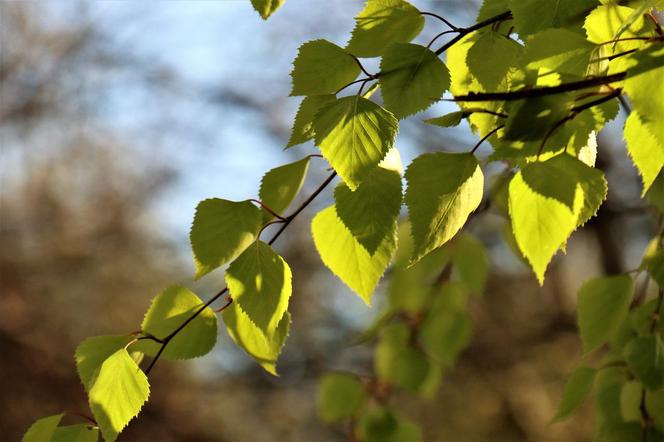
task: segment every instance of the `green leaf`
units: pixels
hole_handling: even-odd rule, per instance
[[[51,441],[54,433],[64,414],[58,414],[39,419],[31,425],[22,438],[22,442],[46,442]]]
[[[146,314],[141,326],[141,330],[159,338],[166,337],[203,306],[201,299],[194,293],[182,286],[174,285],[164,290],[154,298]],[[168,343],[160,357],[172,360],[197,358],[210,352],[216,343],[217,333],[217,322],[216,313],[208,306],[199,314]],[[147,338],[135,344],[132,348],[154,357],[162,345]]]
[[[664,387],[664,345],[659,336],[646,336],[638,337],[625,347],[624,351],[624,355],[630,369],[648,390],[656,390]]]
[[[313,121],[314,117],[321,107],[335,100],[336,96],[332,94],[327,94],[323,95],[313,95],[304,97],[297,112],[291,133],[290,138],[286,147],[287,148],[303,143],[314,138]]]
[[[361,440],[365,442],[421,442],[422,438],[421,429],[414,423],[406,419],[394,415],[391,410],[385,409],[373,409],[363,416],[359,424]]]
[[[592,351],[611,339],[618,328],[627,315],[633,292],[633,281],[628,275],[620,275],[611,277],[597,278],[588,281],[579,289],[577,311],[577,320],[585,354]]]
[[[88,392],[94,383],[100,368],[104,361],[113,354],[127,345],[133,338],[128,335],[109,335],[86,338],[77,348],[75,354],[75,359],[78,373],[85,390]]]
[[[654,181],[646,195],[650,203],[655,207],[661,212],[664,212],[664,172],[660,172],[660,173]]]
[[[576,368],[569,377],[564,388],[562,398],[558,407],[556,414],[551,422],[558,422],[565,419],[573,413],[585,400],[591,390],[592,386],[597,370],[590,367],[582,366]]]
[[[125,349],[121,349],[109,357],[102,365],[96,380],[89,392],[89,402],[91,410],[98,424],[105,441],[113,442],[129,421],[137,415],[149,396],[149,384],[147,378]]]
[[[633,13],[635,9],[628,7],[615,4],[601,5],[594,9],[585,19],[584,27],[589,41],[599,44],[605,43],[613,40],[615,35],[627,21],[627,20]],[[636,20],[623,32],[622,39],[638,36],[645,31],[645,22],[641,16]],[[625,51],[639,46],[642,42],[634,41],[622,41],[611,45],[606,45],[605,51]]]
[[[475,23],[478,23],[486,20],[505,12],[505,11],[509,10],[509,4],[508,0],[483,0],[482,4],[478,12],[478,16]]]
[[[401,175],[401,162],[397,149],[392,149],[380,166],[374,169],[355,191],[351,191],[345,184],[341,183],[335,190],[334,194],[336,211],[338,216],[354,237],[370,255],[374,254],[385,238],[394,234],[401,206],[402,198]]]
[[[470,71],[483,87],[489,90],[494,90],[500,85],[507,75],[508,71],[515,65],[523,49],[518,43],[497,32],[488,31],[482,33],[468,51],[467,56],[467,65]]]
[[[361,70],[357,62],[342,48],[326,40],[315,40],[303,43],[294,62],[294,67],[291,73],[293,87],[290,96],[307,95],[335,94],[342,87],[356,79]]]
[[[648,271],[651,276],[657,283],[660,288],[664,288],[664,248],[660,248],[655,255],[647,260],[647,267]]]
[[[338,217],[334,206],[330,206],[318,213],[312,221],[312,234],[316,248],[324,264],[352,290],[357,293],[369,306],[375,288],[390,262],[396,248],[396,232],[386,236],[373,254],[369,254],[365,248],[358,242]]]
[[[545,270],[556,251],[563,246],[573,231],[595,214],[606,195],[606,184],[601,171],[590,167],[570,155],[562,154],[545,161],[528,164],[513,177],[509,185],[509,208],[513,231],[517,244],[530,263],[540,283],[543,283]]]
[[[544,2],[541,0],[509,0],[509,5],[513,15],[515,28],[521,38],[523,38],[549,28],[573,28],[580,27],[586,14],[596,6],[596,0],[548,0]]]
[[[664,149],[664,126],[661,122],[660,116],[664,113],[664,83],[662,79],[664,75],[664,44],[650,46],[645,49],[632,54],[629,60],[630,64],[627,70],[628,74],[624,84],[624,90],[628,95],[634,111],[638,113],[642,124],[647,127],[648,132],[655,137],[660,149]]]
[[[634,421],[639,422],[641,418],[640,406],[643,387],[641,383],[636,381],[630,381],[623,384],[620,396],[621,414],[625,422]]]
[[[381,72],[379,79],[386,108],[400,119],[423,110],[432,105],[450,87],[450,75],[447,68],[434,52],[423,46],[407,43],[396,43],[387,48],[380,64]]]
[[[664,389],[653,392],[646,392],[646,405],[648,412],[649,416],[653,418],[655,425],[662,431],[664,431]]]
[[[483,174],[473,154],[441,153],[424,154],[416,158],[408,167],[405,175],[408,182],[405,198],[410,218],[414,243],[412,262],[416,262],[428,253],[446,243],[462,228],[471,212],[479,206],[483,193]]]
[[[486,250],[483,244],[476,238],[472,235],[461,233],[453,242],[451,255],[453,263],[461,279],[468,288],[475,294],[480,294],[484,292],[489,270],[489,258]]]
[[[323,376],[319,384],[316,403],[319,414],[323,421],[329,423],[333,423],[352,416],[363,406],[367,399],[367,395],[361,382],[355,377],[351,375],[338,373],[328,373]]]
[[[398,130],[398,122],[392,114],[371,101],[356,95],[341,98],[323,107],[317,114],[313,123],[316,143],[320,148],[323,155],[351,189],[355,190],[359,185],[379,163],[393,146]]]
[[[530,69],[544,68],[561,73],[570,74],[578,76],[585,76],[592,53],[596,46],[585,39],[582,35],[567,29],[551,28],[535,34],[528,38],[523,56],[523,63]]]
[[[568,115],[570,111],[572,102],[570,97],[566,95],[556,95],[554,96],[535,97],[522,100],[513,106],[506,121],[506,125],[504,137],[507,140],[536,141],[539,148],[540,142],[552,129],[557,123]],[[550,146],[555,150],[559,150],[564,146],[556,145],[550,141],[546,144]]]
[[[283,216],[285,211],[301,189],[308,170],[310,158],[306,157],[301,160],[272,169],[265,174],[262,179],[259,192],[260,201],[278,214]],[[275,217],[265,210],[263,212],[263,222],[267,222]]]
[[[463,307],[455,305],[451,302],[454,298],[455,292],[460,292],[465,300],[465,293],[456,285],[447,285],[437,295],[419,329],[419,340],[428,355],[433,357],[439,363],[448,367],[454,366],[458,355],[468,344],[472,335],[472,322],[470,317]]]
[[[292,292],[292,278],[291,271],[287,263],[267,244],[262,241],[258,241],[250,247],[228,267],[226,274],[226,283],[232,298],[249,318],[266,336],[273,334],[279,325],[287,309],[290,296]]]
[[[71,425],[57,428],[52,439],[46,439],[52,442],[98,442],[99,432],[97,429],[85,424],[80,424],[78,425]]]
[[[265,20],[279,8],[286,0],[250,0],[255,10],[259,13],[261,17]]]
[[[431,362],[424,353],[418,350],[410,344],[411,333],[406,324],[399,323],[389,325],[384,328],[375,351],[374,362],[374,370],[380,379],[401,388],[411,391],[430,395],[428,382],[432,377],[440,378],[440,369]]]
[[[632,112],[627,119],[625,124],[624,135],[628,151],[643,180],[643,184],[642,197],[643,197],[657,177],[664,166],[664,146],[660,145],[650,131],[648,127],[644,125],[640,117],[637,112]]]
[[[276,330],[272,333],[268,335],[264,334],[251,320],[235,302],[223,311],[222,316],[228,332],[234,342],[242,348],[253,358],[257,361],[262,368],[273,375],[277,375],[276,364],[279,355],[288,335],[291,319],[290,313],[286,312],[283,316]]]
[[[346,48],[349,52],[359,57],[374,57],[382,55],[387,47],[394,43],[409,42],[420,33],[424,25],[424,18],[417,9],[407,2],[402,0],[369,0],[361,13],[355,18],[356,24],[352,32],[352,36]]]
[[[190,240],[197,268],[196,275],[197,279],[232,260],[241,254],[248,246],[254,242],[262,225],[262,217],[261,210],[248,201],[237,202],[214,198],[201,201],[197,207],[190,234]]]
[[[442,127],[454,127],[459,125],[462,119],[466,116],[466,112],[462,111],[456,111],[444,115],[440,117],[433,118],[424,120],[425,123]]]

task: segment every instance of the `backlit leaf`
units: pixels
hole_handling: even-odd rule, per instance
[[[642,196],[644,196],[664,166],[664,145],[660,145],[655,138],[650,132],[648,126],[644,125],[638,113],[632,112],[625,123],[624,136],[629,154],[638,170],[642,178],[643,184]]]
[[[580,28],[587,13],[593,9],[597,4],[596,0],[509,0],[508,2],[514,18],[514,24],[517,32],[521,38],[523,38],[549,28]]]
[[[304,95],[311,95],[332,94],[356,78],[360,72],[360,68],[356,61],[342,48],[326,40],[314,40],[303,44],[299,49],[298,55],[294,61],[294,67],[291,73],[293,86],[291,96]]]
[[[313,121],[316,114],[322,106],[331,102],[337,98],[332,94],[326,94],[324,95],[312,95],[304,97],[297,112],[291,133],[290,138],[286,147],[288,148],[305,142],[314,138]]]
[[[409,42],[420,33],[424,25],[424,18],[416,8],[404,0],[368,0],[362,12],[355,18],[356,24],[352,32],[352,36],[347,46],[349,52],[359,57],[374,57],[382,55],[387,47],[394,43]]]
[[[97,442],[99,437],[99,431],[89,425],[80,424],[78,425],[71,425],[57,428],[50,442]]]
[[[320,109],[313,122],[316,143],[320,148],[323,155],[352,191],[360,184],[385,156],[394,144],[398,128],[398,122],[392,114],[370,100],[355,95],[338,99]]]
[[[251,246],[230,265],[226,272],[226,282],[232,298],[253,323],[267,336],[273,335],[287,309],[290,296],[292,292],[292,276],[288,264],[265,243],[260,240]]]
[[[283,346],[288,335],[291,319],[290,313],[286,312],[283,316],[277,328],[273,333],[266,335],[260,330],[242,310],[237,304],[233,303],[223,311],[222,316],[228,332],[235,343],[239,346],[260,365],[264,369],[273,375],[277,375],[276,366],[277,360]]]
[[[482,33],[468,51],[467,56],[467,64],[470,71],[483,87],[489,90],[495,90],[501,83],[506,76],[510,68],[514,66],[523,49],[518,43],[497,32],[488,31]]]
[[[351,289],[359,295],[368,305],[371,301],[371,297],[375,288],[390,262],[396,248],[396,233],[389,234],[383,240],[374,253],[370,254],[354,237],[338,217],[334,205],[318,213],[313,220],[311,225],[314,242],[323,263]]]
[[[260,201],[278,214],[284,217],[284,212],[289,206],[300,190],[304,182],[308,170],[310,158],[306,156],[304,159],[272,169],[265,174],[262,179],[259,192]],[[274,218],[268,211],[263,210],[263,222],[267,222]]]
[[[215,198],[202,201],[198,205],[190,233],[190,239],[196,263],[196,277],[199,278],[239,256],[255,239],[262,225],[262,217],[261,210],[248,201],[237,202]]]
[[[408,208],[414,242],[412,262],[416,262],[428,253],[442,245],[453,237],[464,225],[468,217],[480,204],[483,193],[483,174],[473,154],[429,153],[417,157],[408,167],[405,174],[408,182],[405,198]]]
[[[400,119],[425,109],[434,103],[450,86],[450,76],[447,68],[434,52],[423,46],[407,43],[399,43],[389,46],[381,60],[381,74],[379,79],[386,108]]]
[[[334,196],[337,215],[358,242],[366,249],[369,254],[373,254],[387,236],[392,235],[396,227],[396,222],[400,211],[402,199],[401,176],[401,162],[397,149],[392,149],[380,166],[374,169],[369,176],[355,191],[351,191],[345,184],[341,183],[335,190]]]
[[[123,348],[132,340],[132,336],[128,335],[109,335],[86,338],[77,348],[75,354],[75,360],[79,377],[87,392],[92,387],[101,366],[106,359],[119,350]]]
[[[98,375],[89,392],[89,403],[93,414],[99,426],[105,441],[113,442],[133,417],[137,415],[149,396],[149,386],[147,378],[125,349],[121,349],[109,357],[102,365]]]
[[[141,326],[142,331],[158,338],[164,338],[202,307],[203,303],[197,295],[183,286],[173,285],[164,290],[154,298],[146,314]],[[207,307],[199,314],[168,343],[161,356],[166,359],[188,359],[202,356],[208,353],[216,345],[217,331],[217,322],[216,313],[209,307]],[[148,355],[153,356],[159,351],[161,344],[145,338],[131,348],[144,352]]]

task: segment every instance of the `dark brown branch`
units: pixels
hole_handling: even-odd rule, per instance
[[[435,51],[436,55],[440,55],[460,40],[466,35],[487,26],[506,20],[511,19],[512,15],[511,11],[506,11],[502,13],[469,27],[459,29],[458,35],[437,50]]]
[[[628,72],[620,72],[614,74],[598,77],[593,77],[582,80],[566,83],[555,86],[540,87],[513,91],[499,92],[472,92],[468,94],[454,97],[448,101],[463,102],[502,101],[507,101],[551,95],[585,89],[590,87],[604,85],[623,80],[626,76]]]

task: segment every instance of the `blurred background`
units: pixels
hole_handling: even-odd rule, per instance
[[[87,410],[86,399],[74,369],[73,352],[86,336],[130,332],[138,327],[151,298],[172,282],[187,284],[205,299],[223,286],[223,270],[195,283],[187,230],[198,201],[211,196],[237,200],[256,197],[260,176],[268,169],[316,151],[310,143],[283,152],[299,99],[289,97],[290,65],[301,42],[322,37],[344,46],[363,3],[359,0],[290,0],[265,23],[246,0],[186,1],[0,0],[0,144],[1,162],[0,287],[0,432],[3,440],[16,441],[34,419],[66,410]],[[504,220],[490,210],[468,226],[487,245],[493,266],[485,296],[474,303],[475,336],[454,370],[448,372],[438,396],[428,401],[405,394],[397,398],[398,408],[423,425],[425,441],[589,441],[593,418],[591,405],[567,422],[549,427],[565,378],[582,356],[574,322],[576,290],[586,278],[636,268],[653,228],[654,218],[639,201],[640,182],[620,140],[624,113],[600,134],[598,166],[609,176],[609,198],[596,218],[571,238],[565,258],[555,259],[542,289],[501,238]],[[329,190],[275,244],[294,272],[293,326],[279,364],[280,378],[270,377],[230,342],[223,330],[213,353],[199,360],[178,363],[160,362],[151,376],[152,392],[149,403],[120,439],[127,441],[341,441],[343,433],[318,422],[314,405],[316,380],[323,371],[338,368],[362,371],[371,366],[372,346],[351,346],[354,337],[370,324],[381,304],[381,289],[371,310],[322,266],[310,238],[309,221],[315,211],[331,203]],[[421,124],[420,120],[452,110],[451,104],[439,104],[404,123],[397,143],[405,164],[424,151],[468,149],[477,141],[466,125],[447,130]],[[478,1],[415,1],[420,10],[439,13],[462,27],[475,21]],[[314,162],[303,193],[307,194],[327,175],[322,162]],[[417,42],[425,43],[442,29],[440,22],[431,19]],[[376,71],[377,59],[365,64]]]

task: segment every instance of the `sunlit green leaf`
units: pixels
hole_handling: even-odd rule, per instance
[[[561,154],[546,161],[532,163],[526,166],[514,176],[509,185],[509,206],[513,232],[520,249],[531,265],[539,281],[543,283],[545,271],[552,257],[565,243],[573,231],[595,214],[606,195],[606,183],[600,170],[589,167],[571,155]]]
[[[364,9],[355,19],[356,24],[347,47],[349,52],[359,57],[374,57],[382,55],[387,47],[394,43],[409,42],[420,33],[424,25],[424,18],[417,9],[404,0],[368,0]]]
[[[154,298],[146,314],[141,326],[143,332],[161,339],[166,337],[203,306],[203,301],[194,293],[181,285],[173,285],[164,290]],[[175,360],[196,358],[207,354],[216,345],[217,331],[217,321],[216,314],[210,307],[206,307],[176,335],[170,341],[161,355],[162,358]],[[131,348],[151,356],[155,356],[162,344],[145,338]]]
[[[102,365],[98,375],[89,392],[89,405],[98,424],[105,441],[113,442],[133,417],[137,415],[149,396],[149,386],[147,378],[125,349],[121,349],[109,357]]]
[[[267,336],[273,334],[278,326],[287,309],[290,296],[292,292],[292,277],[289,265],[265,243],[261,241],[257,241],[238,257],[228,268],[226,274],[226,282],[232,298],[249,318]]]
[[[522,38],[549,28],[580,28],[587,13],[597,5],[597,0],[508,0],[509,8],[512,12],[514,19],[514,24],[518,34]]]
[[[101,366],[106,359],[119,350],[125,347],[133,338],[129,335],[109,335],[86,338],[77,348],[75,354],[75,360],[79,377],[87,392],[92,387]]]
[[[304,159],[272,169],[265,174],[262,179],[259,192],[259,197],[262,203],[278,214],[283,216],[285,211],[301,189],[308,170],[310,158],[306,156]],[[267,210],[263,210],[263,221],[266,222],[274,218]]]
[[[196,277],[199,278],[239,256],[255,239],[262,225],[262,217],[261,210],[248,201],[237,202],[215,198],[201,201],[197,207],[190,234],[190,239],[197,269]]]
[[[338,46],[326,40],[314,40],[303,44],[299,49],[298,55],[294,61],[294,67],[291,73],[293,86],[291,96],[304,95],[311,95],[332,94],[355,79],[360,72],[360,67],[350,54]]]
[[[395,231],[385,237],[374,253],[370,254],[349,231],[338,217],[334,205],[318,213],[311,223],[312,233],[316,248],[324,264],[350,288],[360,296],[369,305],[375,288],[390,262],[396,248],[396,236]]]
[[[444,64],[433,51],[423,46],[407,43],[399,43],[389,46],[381,60],[381,74],[379,79],[386,108],[400,119],[428,108],[449,88],[450,82],[449,72]]]
[[[408,167],[405,174],[408,182],[405,198],[412,227],[412,235],[414,239],[413,262],[415,262],[431,251],[439,247],[452,238],[464,225],[468,217],[480,204],[483,193],[483,174],[473,154],[429,153],[417,157]]]
[[[425,123],[438,126],[445,127],[453,127],[458,126],[465,115],[465,111],[457,111],[442,115],[444,116],[424,120]]]
[[[337,99],[334,94],[326,94],[324,95],[312,95],[304,97],[298,109],[287,146],[287,148],[303,143],[314,138],[313,121],[314,117],[321,107]]]
[[[266,335],[256,326],[237,304],[233,303],[223,311],[222,316],[228,332],[235,343],[242,348],[264,369],[273,375],[277,375],[276,366],[277,360],[283,346],[288,335],[291,319],[290,313],[286,312],[283,316],[277,328],[273,334]]]
[[[345,184],[341,183],[335,190],[334,196],[337,215],[358,242],[366,249],[369,254],[373,254],[387,236],[393,235],[400,210],[402,199],[401,176],[401,162],[397,149],[392,149],[380,166],[371,171],[368,177],[355,191],[351,191]]]
[[[596,46],[585,39],[583,35],[567,29],[551,28],[533,35],[527,40],[523,57],[523,62],[531,69],[544,68],[561,73],[585,76],[592,53]]]
[[[352,191],[360,184],[385,156],[394,144],[398,128],[398,122],[392,114],[370,100],[355,95],[341,98],[321,108],[314,120],[315,140],[323,155]]]
[[[497,32],[488,31],[482,33],[468,51],[467,56],[467,64],[470,71],[483,87],[489,90],[495,90],[501,83],[506,76],[508,72],[515,64],[523,49],[517,42]]]

